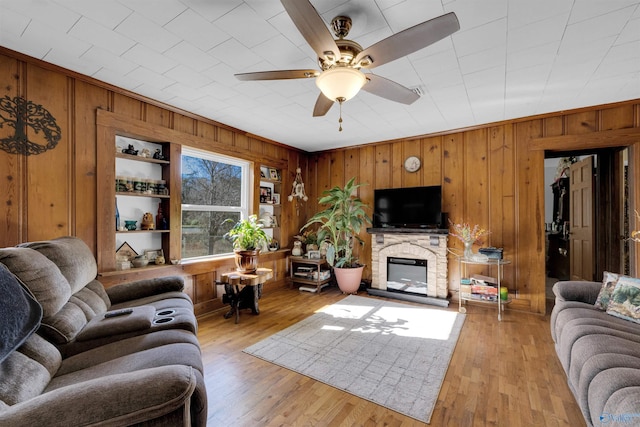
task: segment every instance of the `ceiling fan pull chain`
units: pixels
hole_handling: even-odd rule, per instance
[[[339,104],[339,131],[340,133],[343,129],[342,128],[342,121],[343,123],[342,114],[342,105],[344,98],[337,98],[337,100]]]

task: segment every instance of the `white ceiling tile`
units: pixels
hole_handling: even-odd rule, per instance
[[[199,88],[206,85],[211,83],[211,79],[205,76],[204,76],[185,65],[180,64],[164,73],[164,75],[180,83],[193,88]]]
[[[609,0],[605,1],[599,0],[581,0],[574,3],[569,22],[570,24],[588,20],[608,14],[612,11],[623,9],[629,7],[635,8],[638,5],[637,0]]]
[[[196,13],[201,16],[207,21],[212,22],[228,13],[243,3],[243,0],[219,0],[215,1],[207,0],[180,0]]]
[[[316,55],[298,31],[279,0],[112,0],[92,1],[70,0],[0,0],[0,45],[51,62],[170,105],[273,140],[311,151],[473,126],[507,118],[521,117],[623,100],[640,98],[640,0],[384,0],[311,0],[326,25],[338,14],[346,14],[354,20],[349,37],[365,48],[408,27],[451,11],[457,13],[462,30],[424,49],[375,69],[376,74],[408,86],[420,86],[425,95],[408,107],[362,91],[343,106],[344,132],[337,132],[339,109],[335,104],[325,117],[310,116],[319,92],[313,79],[240,82],[233,74],[241,72],[284,69],[318,68]]]
[[[277,35],[257,45],[252,51],[266,60],[277,66],[281,64],[287,64],[308,59],[304,52],[292,43],[288,39],[281,35]]]
[[[516,70],[526,68],[528,68],[542,64],[553,64],[558,54],[560,42],[553,42],[543,45],[535,46],[535,47],[509,53],[507,56],[507,70]]]
[[[102,68],[106,68],[113,72],[121,75],[125,75],[135,69],[138,65],[133,62],[112,53],[100,47],[94,45],[82,55],[82,59],[86,60],[98,65]]]
[[[88,18],[84,17],[77,22],[69,32],[69,34],[77,38],[86,42],[100,47],[117,55],[121,55],[136,44],[135,42],[121,35],[116,33],[92,20]]]
[[[0,10],[10,10],[38,21],[42,23],[48,23],[55,26],[59,31],[65,32],[79,19],[81,15],[73,11],[61,4],[56,3],[52,1],[34,0],[0,0]]]
[[[122,55],[126,59],[144,66],[144,67],[157,73],[162,74],[179,64],[177,62],[143,45],[137,44]]]
[[[179,0],[156,0],[152,1],[146,0],[117,0],[122,4],[150,20],[162,26],[168,23],[187,9],[187,6]],[[106,4],[111,4],[111,2],[103,2]],[[86,3],[89,3],[84,0],[80,0]]]
[[[31,33],[24,34],[28,27],[30,20],[22,15],[9,10],[4,10],[0,16],[0,28],[2,31],[0,34],[0,44],[5,47],[39,59],[43,58],[50,49],[50,45],[42,43],[42,40],[36,37],[31,37]]]
[[[619,35],[616,44],[621,44],[628,43],[634,41],[640,41],[640,17],[633,19],[629,20]],[[637,9],[640,10],[640,8]]]
[[[102,68],[91,76],[101,81],[132,91],[136,90],[138,94],[137,88],[142,85],[143,81],[132,77],[127,75],[122,76],[121,72],[112,70],[107,68]],[[156,98],[152,97],[152,99],[160,99]]]
[[[536,22],[545,20],[556,15],[563,15],[570,12],[574,4],[574,0],[538,0],[534,1],[526,0],[510,0],[508,6],[508,25],[509,29],[522,27]]]
[[[179,83],[177,82],[162,89],[167,93],[187,101],[191,102],[202,97],[203,93],[199,90],[183,83]]]
[[[175,82],[175,81],[153,70],[140,66],[126,75],[129,77],[143,82],[147,85],[159,89],[163,89],[169,86]]]
[[[452,5],[448,5],[447,12],[452,11],[457,15],[462,28],[469,29],[475,28],[507,17],[508,5],[508,0],[485,0],[481,1],[473,0],[457,0]]]
[[[164,52],[164,55],[174,60],[179,63],[184,64],[189,67],[198,72],[201,72],[214,66],[220,62],[220,61],[186,41],[181,41],[180,43]]]
[[[506,19],[502,19],[468,30],[462,30],[452,35],[452,37],[456,52],[459,57],[462,57],[480,52],[494,47],[507,45],[506,30]]]
[[[251,48],[263,42],[268,39],[275,37],[278,33],[269,23],[260,18],[252,8],[245,4],[243,4],[216,20],[215,24],[236,40],[245,46]]]
[[[85,75],[91,76],[98,71],[101,67],[98,65],[89,61],[84,60],[72,52],[65,49],[53,48],[47,52],[47,53],[42,59],[48,62],[64,67],[68,67],[77,71]]]
[[[27,27],[23,33],[22,38],[29,40],[34,44],[43,44],[52,48],[56,48],[66,51],[69,58],[76,58],[80,56],[90,48],[92,44],[59,30],[56,26],[49,25],[38,21],[32,21]],[[44,39],[47,42],[43,43]]]
[[[165,25],[165,28],[185,40],[202,50],[207,51],[231,37],[228,34],[215,26],[192,10],[187,10]]]
[[[568,13],[564,14],[559,14],[549,18],[531,23],[521,27],[511,28],[508,31],[508,51],[513,52],[543,45],[549,45],[549,43],[557,42],[561,40],[564,34],[568,17]]]
[[[146,46],[158,52],[163,52],[178,44],[182,40],[174,34],[166,30],[158,24],[137,13],[133,13],[115,28],[116,32],[128,38]]]
[[[628,20],[628,16],[632,8],[626,8],[602,15],[597,18],[592,18],[567,25],[563,42],[570,45],[587,44],[591,41],[612,36],[617,36],[624,28]],[[615,4],[615,0],[611,1]]]
[[[56,2],[77,13],[93,20],[110,29],[114,28],[133,12],[130,8],[122,4],[115,2],[76,0],[56,0]]]
[[[230,38],[207,52],[222,62],[227,64],[234,69],[243,70],[261,61],[262,58],[254,53],[243,45],[238,41]]]
[[[480,51],[469,55],[459,57],[460,69],[463,75],[469,74],[488,69],[492,69],[496,66],[502,67],[506,66],[506,57],[505,46]]]

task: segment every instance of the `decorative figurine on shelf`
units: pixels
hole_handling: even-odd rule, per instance
[[[155,226],[153,216],[150,212],[148,212],[143,215],[142,219],[141,228],[143,230],[154,230]]]
[[[296,240],[295,242],[294,240],[293,248],[291,254],[294,256],[302,256],[304,252],[303,251],[302,246],[302,242],[298,240]]]
[[[154,155],[153,153],[153,158],[157,160],[166,160],[162,153],[163,152],[159,149],[156,149]]]
[[[158,265],[164,265],[165,263],[165,257],[162,255],[158,255],[155,259],[155,264]]]
[[[137,228],[137,221],[131,220],[125,220],[125,228],[130,231],[135,231]]]
[[[149,158],[151,157],[151,153],[149,149],[145,148],[143,148],[140,153],[139,155],[144,158]]]
[[[166,218],[164,217],[163,212],[162,205],[159,205],[158,210],[158,212],[156,218],[156,229],[159,230],[168,230],[168,222]]]
[[[138,150],[135,150],[134,146],[131,143],[130,145],[129,143],[128,148],[122,150],[122,153],[132,155],[136,155],[138,154]]]

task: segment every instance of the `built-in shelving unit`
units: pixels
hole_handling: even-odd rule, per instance
[[[258,196],[259,200],[258,204],[259,208],[258,217],[265,222],[265,230],[268,235],[277,241],[282,246],[280,229],[282,216],[282,171],[280,169],[266,165],[260,165],[260,176]]]
[[[181,145],[169,141],[161,140],[162,136],[152,128],[141,128],[133,122],[119,122],[112,114],[98,111],[98,134],[97,157],[100,168],[96,169],[97,187],[97,214],[100,219],[97,237],[97,251],[98,273],[102,276],[113,276],[172,267],[171,259],[180,259],[180,205],[179,165],[175,162],[180,159]],[[118,249],[131,247],[138,255],[157,253],[160,249],[165,259],[165,265],[156,265],[152,262],[146,267],[123,269],[123,263],[116,262]],[[141,229],[144,213],[150,213],[153,218],[153,229]],[[135,221],[135,229],[128,230],[125,226],[125,221]],[[165,221],[158,221],[159,208]],[[125,152],[130,148],[137,153]]]

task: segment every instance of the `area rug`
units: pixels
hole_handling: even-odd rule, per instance
[[[351,295],[338,302],[326,307],[307,318],[245,349],[244,352],[289,369],[426,423],[429,422],[434,407],[464,320],[465,315],[456,312]]]

